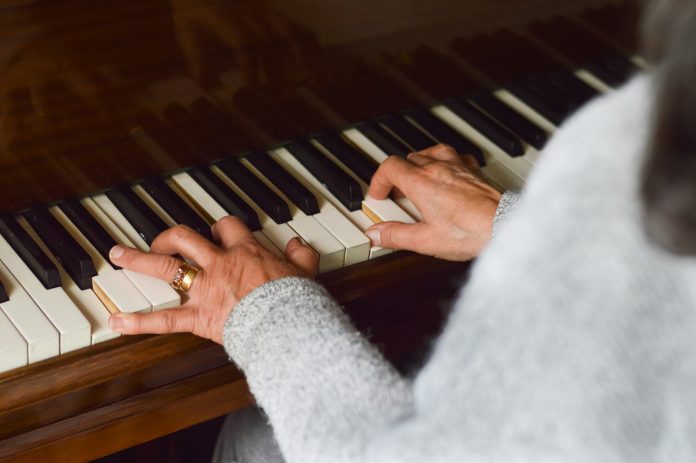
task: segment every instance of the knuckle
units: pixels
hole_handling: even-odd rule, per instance
[[[168,278],[172,277],[178,268],[179,264],[177,260],[171,257],[167,256],[163,256],[158,262],[157,267],[158,273]]]

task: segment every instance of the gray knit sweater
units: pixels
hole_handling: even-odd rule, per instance
[[[231,358],[245,373],[252,391],[268,416],[287,462],[594,462],[696,462],[696,259],[671,256],[647,242],[640,225],[640,204],[637,192],[643,145],[649,121],[651,82],[641,76],[616,93],[597,100],[571,118],[549,143],[517,206],[486,251],[480,256],[428,363],[412,382],[400,376],[353,327],[324,288],[308,280],[289,278],[267,283],[244,298],[234,309],[224,330],[225,346]]]

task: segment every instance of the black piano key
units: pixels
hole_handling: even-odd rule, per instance
[[[211,228],[206,221],[202,218],[161,178],[149,178],[140,182],[139,184],[175,222],[186,225],[212,242]]]
[[[451,110],[510,156],[519,156],[524,154],[524,149],[519,139],[513,134],[494,120],[482,113],[469,103],[462,100],[450,99],[443,102],[445,106]]]
[[[46,288],[50,289],[61,285],[60,275],[57,268],[50,259],[41,249],[25,230],[17,221],[14,216],[8,213],[0,213],[0,233],[15,251],[22,259]]]
[[[626,81],[634,74],[639,71],[639,68],[632,62],[624,56],[615,55],[603,60],[600,65],[608,72],[613,74],[622,82]]]
[[[247,204],[234,192],[216,175],[207,167],[197,167],[187,171],[192,178],[231,215],[235,216],[242,220],[253,232],[261,229],[260,221],[255,211]]]
[[[262,209],[277,223],[285,223],[292,220],[290,210],[287,203],[236,159],[234,158],[227,158],[215,164],[224,174],[228,177]]]
[[[302,140],[298,140],[285,145],[285,148],[315,177],[350,211],[360,210],[363,198],[362,190],[359,184],[351,177],[339,167],[330,160],[309,142]]]
[[[165,222],[133,191],[130,185],[122,184],[114,187],[105,193],[123,215],[149,246],[157,236],[164,231],[169,228]]]
[[[616,75],[610,70],[600,63],[592,63],[585,66],[587,70],[604,83],[613,88],[618,88],[624,81],[624,79]]]
[[[539,77],[530,77],[521,82],[522,85],[542,99],[549,105],[553,107],[563,115],[564,119],[567,117],[580,106],[580,103],[572,98],[572,96],[567,94],[562,90],[554,85],[545,78]]]
[[[246,154],[245,158],[274,185],[282,186],[283,194],[289,198],[298,208],[308,215],[313,215],[319,212],[318,202],[312,193],[293,176],[284,169],[264,151],[258,150]]]
[[[416,128],[403,118],[393,114],[388,114],[378,118],[377,121],[383,128],[398,138],[409,147],[411,151],[421,151],[433,146],[437,143]]]
[[[485,161],[482,150],[427,110],[419,108],[415,108],[406,111],[404,114],[439,142],[450,146],[461,155],[468,154],[473,155],[481,166],[485,166]]]
[[[592,87],[569,72],[565,71],[548,74],[547,78],[551,83],[562,90],[576,100],[581,105],[585,104],[591,99],[597,96],[598,92]]]
[[[6,302],[9,301],[9,297],[7,292],[2,282],[0,280],[0,303]]]
[[[508,84],[506,87],[507,90],[531,108],[553,124],[557,126],[561,124],[567,115],[560,109],[548,103],[546,98],[539,97],[537,93],[520,84]]]
[[[405,145],[383,129],[377,124],[371,121],[367,121],[355,125],[354,128],[358,130],[384,152],[388,155],[395,155],[405,157],[412,151]]]
[[[543,148],[547,140],[547,135],[543,130],[530,121],[490,94],[482,92],[477,92],[466,95],[466,99],[471,103],[495,119],[513,133],[530,145],[539,150]]]
[[[82,290],[91,288],[91,278],[97,275],[94,264],[88,254],[62,226],[45,207],[36,206],[23,213],[28,222],[65,269],[68,274]]]
[[[110,262],[109,255],[111,248],[117,244],[113,238],[89,212],[78,199],[68,199],[57,204],[59,208],[81,232],[85,237],[113,268],[119,268]]]
[[[358,177],[367,184],[371,183],[371,179],[379,166],[374,161],[361,153],[339,135],[331,132],[324,132],[312,136],[315,140],[340,161]]]

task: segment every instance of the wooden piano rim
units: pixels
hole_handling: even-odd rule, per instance
[[[74,460],[98,458],[242,408],[253,402],[242,374],[229,361],[221,346],[188,334],[123,337],[0,375],[0,461]],[[319,276],[320,280],[346,309],[357,327],[379,342],[381,333],[392,323],[406,317],[399,317],[401,306],[455,289],[469,267],[469,263],[454,263],[402,252]]]

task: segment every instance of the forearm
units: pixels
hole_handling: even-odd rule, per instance
[[[268,415],[285,458],[289,461],[362,461],[371,439],[389,424],[411,413],[413,407],[411,387],[381,355],[351,324],[338,305],[320,285],[307,279],[287,278],[265,284],[247,296],[236,306],[227,322],[224,333],[225,346],[230,356],[244,372],[256,400]]]

